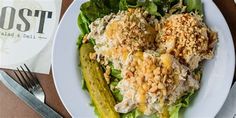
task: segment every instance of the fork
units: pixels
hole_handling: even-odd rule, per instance
[[[18,68],[17,67],[18,75],[17,72],[14,71],[14,73],[22,86],[26,89],[38,99],[44,103],[45,99],[45,94],[36,76],[34,76],[32,72],[30,70],[26,65],[25,63],[24,66],[26,69],[26,70],[21,66],[20,65],[20,69]]]

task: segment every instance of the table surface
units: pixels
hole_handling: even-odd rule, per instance
[[[40,118],[40,116],[29,107],[25,104],[4,86],[0,83],[0,118]],[[67,118],[71,117],[63,105],[56,91],[55,86],[53,80],[52,73],[48,74],[50,75],[37,74],[37,76],[46,94],[46,103],[56,111],[62,115],[62,116]],[[219,8],[223,14],[228,23],[229,26],[233,37],[235,46],[236,46],[236,6],[233,1],[234,0],[214,0],[214,1]],[[61,15],[62,17],[68,7],[72,2],[74,0],[63,0]],[[9,73],[13,76],[14,76],[11,70],[5,70]]]

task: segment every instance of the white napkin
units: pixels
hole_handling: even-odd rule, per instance
[[[219,113],[217,114],[216,118],[236,118],[236,83],[234,83],[233,87],[231,88],[233,89],[231,89],[226,101],[225,102]]]
[[[25,64],[34,72],[46,74],[49,74],[51,62],[52,48],[52,43],[54,38],[54,34],[56,29],[58,25],[60,15],[62,0],[0,0],[0,60],[0,68],[15,69],[21,65]],[[11,21],[13,21],[12,27],[11,25]]]

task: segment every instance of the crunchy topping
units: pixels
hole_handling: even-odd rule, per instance
[[[95,54],[97,53],[89,53],[89,55],[90,59],[95,60],[96,60],[97,55]]]
[[[150,107],[148,110],[147,101],[152,97],[155,96],[156,100],[160,105],[169,104],[173,104],[181,95],[177,96],[176,94],[173,94],[173,90],[174,91],[179,94],[183,94],[191,88],[198,89],[198,84],[197,82],[192,85],[188,85],[186,84],[183,89],[179,90],[175,90],[178,88],[178,84],[181,80],[182,83],[186,83],[190,78],[191,80],[192,76],[187,76],[187,72],[189,72],[189,70],[185,67],[179,64],[177,61],[172,55],[168,54],[164,54],[159,57],[154,56],[154,54],[145,52],[144,53],[140,52],[136,52],[133,56],[129,57],[130,58],[127,64],[122,71],[123,73],[122,72],[124,79],[119,83],[121,83],[118,87],[124,95],[129,94],[125,91],[122,91],[124,86],[122,86],[122,82],[129,83],[129,85],[134,87],[137,91],[137,100],[138,108],[143,110],[143,112],[147,115],[149,115],[154,112],[150,112]],[[135,96],[130,96],[126,99],[130,99],[134,97]],[[151,97],[147,95],[148,94],[152,94],[152,96]],[[145,106],[141,103],[145,102]]]
[[[110,76],[111,70],[110,66],[106,66],[105,72],[104,75],[105,79],[108,84],[110,83]]]
[[[88,35],[86,34],[83,38],[82,43],[84,43],[88,42],[89,38],[88,40]]]
[[[213,56],[213,46],[217,39],[216,33],[212,32],[202,21],[201,17],[197,15],[189,13],[185,13],[187,14],[181,14],[173,15],[168,18],[162,22],[162,26],[160,36],[160,40],[158,41],[158,45],[160,45],[160,48],[165,49],[167,53],[170,53],[182,60],[192,69],[198,68],[198,64],[201,60],[206,59],[211,59]]]
[[[129,9],[129,11],[121,11],[116,15],[112,14],[104,17],[105,18],[99,19],[98,19],[91,24],[90,27],[91,31],[88,36],[88,38],[91,38],[96,39],[96,43],[95,47],[96,53],[101,55],[105,58],[109,60],[112,60],[116,69],[121,69],[122,64],[127,60],[128,55],[134,51],[143,51],[147,49],[156,49],[155,43],[156,33],[157,33],[155,29],[154,22],[158,21],[153,19],[156,19],[152,17],[149,18],[147,14],[144,10],[140,8],[141,9]]]
[[[107,26],[106,30],[105,31],[105,35],[106,35],[108,39],[112,40],[122,47],[124,47],[128,49],[130,51],[148,49],[155,49],[154,41],[155,37],[155,31],[154,27],[151,26],[146,19],[146,15],[144,14],[144,10],[140,9],[130,9],[129,12],[120,12],[116,18],[111,20],[111,21]]]

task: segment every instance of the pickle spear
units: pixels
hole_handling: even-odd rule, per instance
[[[92,45],[89,43],[85,43],[87,44],[83,44],[80,49],[80,60],[82,73],[85,80],[86,85],[91,98],[100,118],[119,118],[119,114],[116,112],[114,108],[115,104],[116,104],[111,92],[103,76],[103,73],[99,64],[96,60],[91,60],[89,56],[90,54],[95,52]]]

